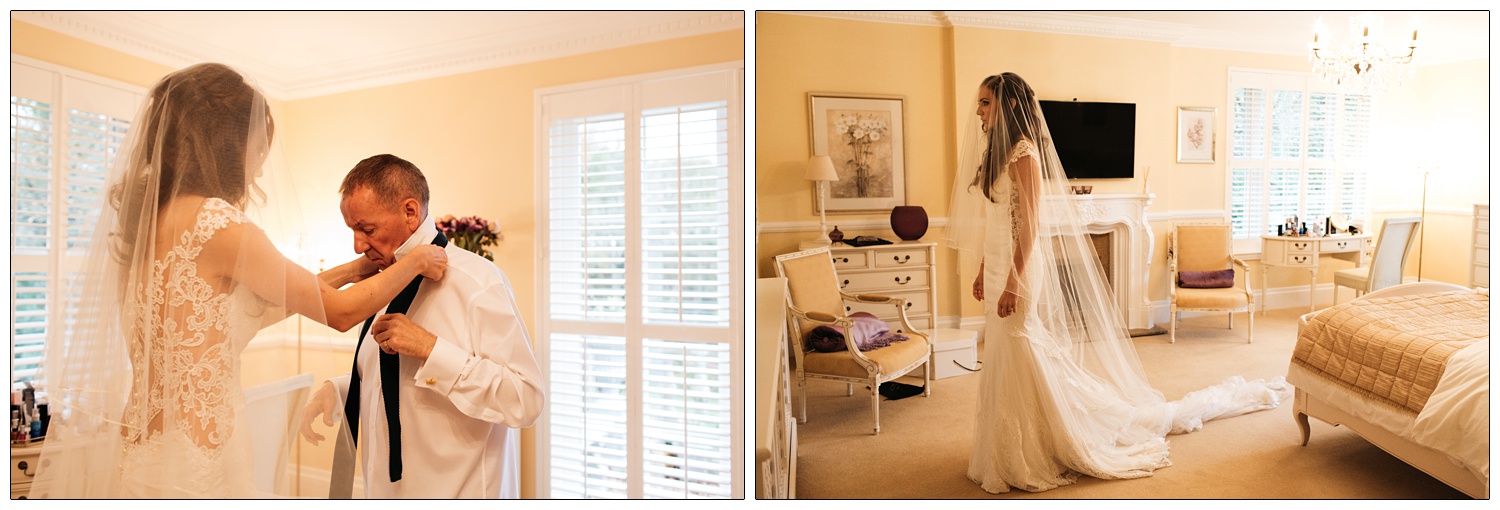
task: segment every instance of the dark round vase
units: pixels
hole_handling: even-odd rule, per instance
[[[891,212],[890,221],[892,229],[899,238],[908,241],[913,241],[921,239],[928,229],[928,218],[922,206],[895,206]]]

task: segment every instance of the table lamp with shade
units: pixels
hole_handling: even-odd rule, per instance
[[[809,158],[804,174],[804,178],[816,182],[816,193],[815,202],[820,215],[820,225],[819,236],[815,241],[823,246],[831,244],[826,223],[826,182],[840,180],[830,157],[825,155],[815,155]]]

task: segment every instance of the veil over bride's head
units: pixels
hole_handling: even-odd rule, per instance
[[[1014,260],[986,260],[996,245],[1028,250],[1024,275],[1018,277],[1021,300],[1029,301],[1053,348],[1077,358],[1082,365],[1094,371],[1133,402],[1159,401],[1162,396],[1148,385],[1134,351],[1123,314],[1095,252],[1089,227],[1080,216],[1079,197],[1072,196],[1065,166],[1060,162],[1035,89],[1018,74],[1008,72],[985,77],[976,89],[967,128],[960,142],[959,165],[955,170],[948,221],[944,234],[944,244],[960,252],[958,272],[965,285],[983,262],[987,270],[1011,271]],[[1002,290],[985,287],[985,316],[998,315],[992,307]],[[1013,240],[987,239],[991,233],[1008,231],[1017,237]],[[1135,268],[1120,268],[1121,278],[1133,274]],[[1006,273],[989,284],[1006,283]],[[1019,150],[1029,144],[1035,151]]]
[[[275,142],[275,124],[267,98],[248,77],[223,64],[203,62],[168,74],[148,88],[104,180],[101,206],[87,244],[71,247],[67,266],[68,323],[49,339],[38,379],[51,400],[52,417],[32,497],[114,498],[156,494],[160,497],[210,497],[219,488],[195,486],[188,482],[214,465],[251,465],[251,444],[280,433],[268,450],[284,466],[287,456],[273,453],[289,445],[292,436],[276,429],[291,425],[288,416],[260,424],[241,389],[240,373],[255,371],[258,382],[292,375],[294,368],[241,362],[240,352],[257,332],[285,332],[293,321],[281,322],[289,309],[287,283],[316,277],[285,257],[249,257],[254,241],[288,245],[288,234],[302,231],[297,197]],[[158,448],[150,465],[130,465],[122,450]],[[242,468],[224,477],[223,483],[249,484],[254,474]],[[320,303],[297,303],[311,318],[324,319]],[[260,275],[253,294],[243,289],[251,274]]]

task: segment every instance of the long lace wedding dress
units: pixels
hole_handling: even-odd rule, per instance
[[[67,250],[83,252],[82,265],[67,267],[68,320],[50,340],[38,382],[49,398],[51,420],[29,496],[33,499],[208,498],[253,498],[291,495],[284,475],[290,456],[293,421],[283,416],[251,416],[242,387],[242,362],[265,378],[292,371],[292,364],[268,355],[249,362],[240,357],[253,336],[275,323],[267,337],[286,337],[293,321],[282,322],[291,310],[326,323],[315,276],[281,255],[270,239],[296,231],[302,217],[274,140],[274,123],[264,96],[236,70],[205,62],[169,74],[154,85],[124,137],[89,221],[77,226],[89,236],[81,244],[69,239]]]
[[[1169,464],[1167,434],[1196,431],[1206,421],[1275,407],[1289,396],[1289,387],[1281,379],[1247,381],[1238,375],[1170,402],[1150,385],[1077,210],[1036,96],[1021,77],[1007,73],[986,78],[976,98],[978,119],[971,119],[955,180],[945,244],[960,252],[961,267],[983,267],[984,360],[968,476],[988,492],[1003,493],[1014,487],[1029,491],[1044,491],[1075,482],[1080,474],[1107,479],[1144,477]],[[1018,297],[1013,313],[1000,317],[998,301],[1006,291]]]
[[[267,314],[272,305],[240,284],[225,289],[223,280],[209,281],[199,275],[198,262],[206,247],[224,227],[247,223],[243,213],[220,198],[204,200],[190,228],[182,231],[173,244],[151,263],[150,280],[135,288],[126,313],[130,320],[127,338],[132,370],[132,385],[124,416],[121,470],[124,498],[245,498],[270,496],[256,491],[251,482],[253,466],[250,436],[241,384],[240,354],[268,317],[282,318],[285,314]]]
[[[1217,386],[1194,392],[1177,401],[1132,402],[1114,385],[1099,377],[1056,339],[1038,312],[1036,295],[1023,296],[1017,312],[1003,318],[995,314],[996,302],[1005,284],[1023,224],[1016,211],[1020,201],[1015,179],[1002,176],[998,181],[998,201],[988,203],[984,277],[986,321],[976,432],[968,475],[988,492],[1003,493],[1014,487],[1035,493],[1075,482],[1079,474],[1107,479],[1145,477],[1157,469],[1171,465],[1165,434],[1195,431],[1207,420],[1276,406],[1284,395],[1285,383],[1248,382],[1235,376]],[[1013,164],[1023,156],[1038,156],[1034,145],[1023,139],[1013,150],[1006,164]],[[1027,264],[1023,279],[1038,281],[1047,264]],[[1031,257],[1043,255],[1038,248]]]

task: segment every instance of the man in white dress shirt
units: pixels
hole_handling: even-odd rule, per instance
[[[406,314],[378,313],[355,356],[359,373],[358,426],[366,498],[519,498],[519,428],[532,427],[544,405],[544,383],[508,279],[493,262],[448,243],[448,269],[442,281],[422,280]],[[388,154],[361,160],[341,184],[341,212],[354,234],[354,248],[383,270],[416,246],[432,243],[438,234],[428,210],[428,189],[422,173],[409,162]],[[323,438],[309,427],[318,413],[329,426],[345,402],[351,378],[348,374],[326,381],[308,402],[302,426],[304,436],[316,444]],[[390,429],[387,424],[382,384],[399,384],[399,479],[392,482]],[[399,354],[399,381],[381,381],[380,352]]]

